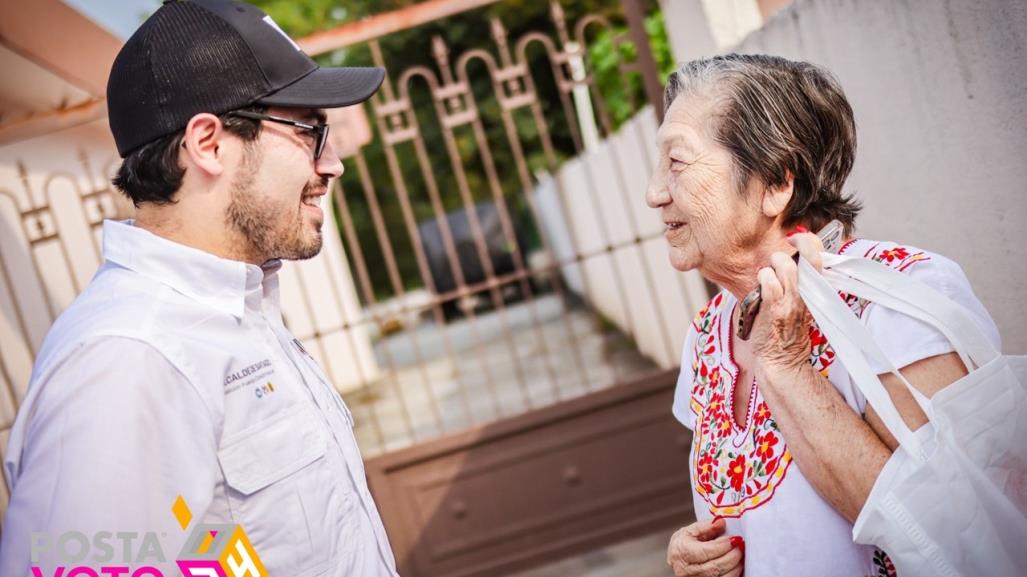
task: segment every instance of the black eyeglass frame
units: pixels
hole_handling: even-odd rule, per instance
[[[311,124],[291,119],[245,110],[231,111],[230,115],[257,120],[264,120],[289,125],[312,132],[316,137],[314,153],[314,161],[319,160],[326,146],[330,126],[328,123],[320,124]]]

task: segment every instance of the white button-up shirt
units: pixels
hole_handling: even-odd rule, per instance
[[[271,576],[394,577],[395,563],[382,522],[368,489],[349,410],[312,358],[283,324],[279,306],[278,261],[261,267],[224,259],[170,241],[127,223],[107,221],[104,226],[104,263],[91,283],[53,325],[36,360],[29,388],[12,430],[5,465],[11,496],[0,544],[0,576],[32,575],[30,566],[40,566],[44,575],[53,575],[55,566],[161,565],[146,537],[158,540],[168,576],[178,574],[173,564],[196,523],[240,525]],[[193,515],[185,531],[171,509],[180,495]],[[83,559],[77,559],[82,543],[77,537],[60,543],[61,535],[75,531],[84,534],[90,544]]]

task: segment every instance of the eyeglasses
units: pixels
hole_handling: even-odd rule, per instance
[[[319,160],[322,154],[326,144],[329,131],[329,124],[310,124],[290,119],[244,110],[231,111],[231,115],[257,120],[264,120],[293,126],[308,131],[315,137],[314,156],[315,161]]]

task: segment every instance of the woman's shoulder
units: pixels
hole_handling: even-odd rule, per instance
[[[911,245],[892,241],[885,241],[857,238],[849,241],[839,250],[840,254],[869,259],[895,270],[907,274],[951,297],[963,298],[963,293],[973,294],[968,281],[961,267],[954,261],[940,254]],[[847,302],[857,315],[861,316],[867,303],[853,298],[846,298]]]
[[[883,241],[858,238],[849,241],[840,248],[839,253],[844,255],[865,258],[878,262],[896,270],[904,272],[916,267],[925,268],[923,264],[935,261],[950,261],[942,256],[911,245],[890,241]]]
[[[864,239],[854,239],[841,248],[842,254],[870,259],[909,275],[967,309],[996,346],[1000,347],[1000,338],[993,320],[974,292],[969,280],[958,263],[940,254],[902,243]],[[924,357],[951,351],[951,346],[947,339],[934,328],[900,313],[842,293],[848,305],[860,317],[877,340],[887,344],[882,349],[893,352],[896,366],[902,367]]]

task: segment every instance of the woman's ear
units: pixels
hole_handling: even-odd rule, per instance
[[[775,219],[784,213],[793,195],[794,189],[794,176],[790,171],[786,170],[784,182],[780,184],[768,186],[764,191],[761,208],[764,215],[772,219]]]
[[[222,138],[225,133],[221,121],[217,116],[207,113],[201,113],[192,117],[186,127],[182,145],[189,165],[195,166],[210,176],[218,176],[224,171],[223,159]]]

